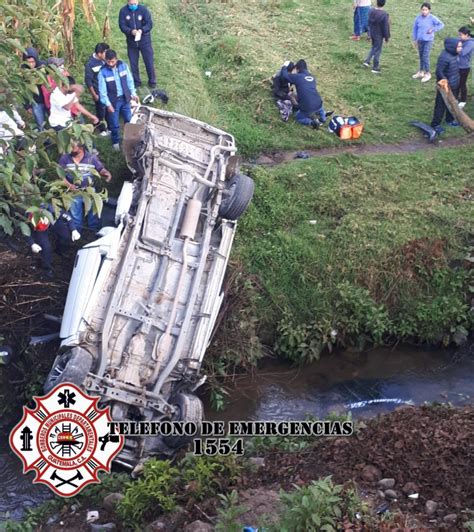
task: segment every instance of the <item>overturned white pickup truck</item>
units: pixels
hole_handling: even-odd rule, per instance
[[[136,176],[133,182],[125,183],[118,201],[115,227],[103,228],[99,239],[85,246],[78,252],[70,284],[61,327],[61,347],[45,383],[46,392],[61,382],[73,382],[111,406],[113,420],[180,420],[201,421],[203,404],[193,393],[204,381],[199,371],[222,301],[221,288],[236,228],[236,220],[243,214],[253,196],[254,184],[250,177],[238,173],[233,136],[206,124],[177,114],[140,106],[133,123],[126,126],[124,146],[128,165]],[[184,442],[181,438],[146,437],[141,439],[128,438],[117,462],[133,468],[142,458],[154,453],[167,453]]]

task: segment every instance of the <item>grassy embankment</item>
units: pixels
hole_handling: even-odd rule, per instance
[[[240,226],[234,255],[246,274],[232,277],[240,295],[231,319],[225,322],[215,351],[234,354],[233,338],[247,338],[242,350],[252,358],[258,356],[258,336],[277,342],[280,352],[292,358],[317,357],[322,347],[331,346],[336,339],[344,343],[418,338],[432,342],[460,339],[469,325],[467,252],[472,228],[472,149],[462,148],[402,156],[338,157],[291,163],[274,170],[250,169],[258,185],[254,202]],[[430,120],[435,90],[433,82],[423,85],[410,79],[418,64],[410,39],[411,25],[419,7],[406,0],[389,5],[393,37],[382,56],[383,75],[378,78],[360,66],[369,46],[366,41],[352,42],[348,38],[351,32],[351,9],[343,0],[312,2],[307,1],[193,2],[170,0],[147,2],[154,15],[156,61],[159,84],[170,94],[169,109],[216,124],[233,132],[243,153],[249,155],[268,149],[316,147],[340,143],[334,136],[280,120],[269,93],[269,79],[284,59],[305,57],[316,76],[327,107],[342,113],[359,115],[367,126],[361,142],[392,142],[419,135],[408,126],[409,119]],[[447,25],[438,37],[431,57],[434,66],[444,36],[455,35],[458,27],[466,22],[470,6],[466,0],[436,5],[435,12]],[[112,14],[110,43],[125,57],[124,40],[115,23],[119,5]],[[82,54],[93,45],[90,31],[81,33],[76,43]],[[447,135],[463,135],[463,131],[449,130]],[[203,74],[207,69],[213,73],[209,79]],[[103,158],[117,164],[109,154]]]

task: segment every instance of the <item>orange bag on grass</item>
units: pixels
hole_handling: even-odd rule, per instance
[[[334,116],[331,120],[328,126],[328,131],[335,134],[343,140],[351,140],[360,138],[363,130],[363,124],[355,117],[350,117]]]

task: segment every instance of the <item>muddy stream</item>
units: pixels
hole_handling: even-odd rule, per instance
[[[449,402],[455,405],[470,404],[474,395],[474,357],[445,350],[427,351],[406,347],[395,349],[375,349],[359,353],[347,351],[324,357],[320,362],[301,368],[292,368],[285,364],[274,361],[267,362],[264,367],[250,375],[238,377],[231,388],[229,405],[224,412],[213,412],[207,401],[206,408],[206,417],[213,420],[302,420],[308,415],[323,417],[332,412],[344,412],[351,411],[354,418],[371,417],[383,412],[391,411],[402,403],[421,405],[425,402]],[[0,442],[0,520],[5,518],[7,511],[10,518],[19,519],[29,507],[35,506],[52,497],[49,491],[45,486],[32,485],[30,476],[26,477],[22,473],[20,461],[9,450],[7,434],[3,433]]]

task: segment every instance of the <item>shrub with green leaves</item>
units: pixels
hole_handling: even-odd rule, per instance
[[[279,525],[279,531],[284,532],[334,532],[340,528],[340,524],[345,515],[351,515],[355,513],[356,507],[360,502],[352,489],[347,495],[344,491],[342,486],[333,484],[330,476],[326,478],[314,481],[310,485],[303,487],[298,487],[291,493],[281,493],[281,500],[287,506]]]
[[[179,470],[171,465],[171,461],[162,461],[155,459],[151,459],[144,464],[144,469],[142,477],[135,481],[128,483],[124,494],[124,499],[120,501],[117,507],[117,511],[127,524],[135,524],[143,522],[148,517],[158,511],[165,512],[171,511],[175,508],[177,495],[175,488],[179,478]]]

